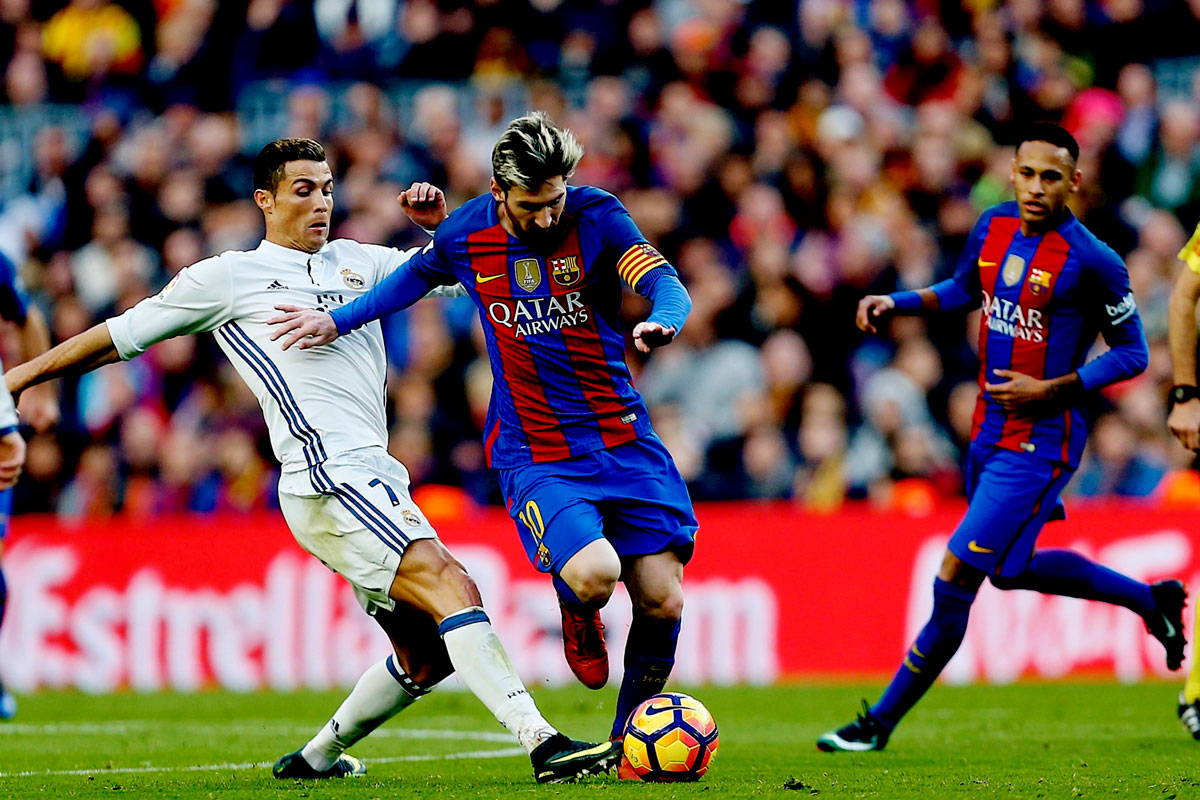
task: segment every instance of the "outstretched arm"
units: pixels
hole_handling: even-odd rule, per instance
[[[29,387],[60,377],[85,373],[104,365],[117,362],[121,359],[106,323],[101,323],[63,342],[46,352],[7,371],[4,375],[5,383],[14,400],[18,401],[22,392]]]
[[[691,299],[672,268],[666,265],[649,271],[638,280],[636,290],[653,303],[647,320],[637,324],[632,332],[635,346],[641,353],[649,353],[652,349],[669,344],[682,328],[691,309]]]

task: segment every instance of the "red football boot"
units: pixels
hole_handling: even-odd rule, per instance
[[[601,620],[599,608],[582,616],[560,602],[564,643],[565,658],[574,675],[587,687],[594,690],[604,687],[608,681],[609,665],[607,650],[604,638],[604,626]]]

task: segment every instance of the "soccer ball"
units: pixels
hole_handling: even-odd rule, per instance
[[[649,698],[634,710],[626,725],[623,742],[624,753],[634,773],[643,781],[673,782],[698,780],[708,770],[719,743],[716,721],[702,703],[689,695],[678,693],[661,693]]]

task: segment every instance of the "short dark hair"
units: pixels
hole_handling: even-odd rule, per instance
[[[283,177],[287,163],[300,160],[309,160],[317,162],[326,162],[326,155],[323,146],[314,140],[303,138],[280,138],[265,145],[254,160],[253,175],[254,187],[256,191],[262,189],[275,195],[279,182]]]
[[[1047,122],[1037,122],[1029,125],[1025,128],[1017,145],[1018,150],[1023,143],[1030,141],[1042,141],[1067,150],[1073,162],[1077,162],[1080,150],[1078,142],[1066,129],[1056,124]]]
[[[583,155],[583,148],[569,130],[556,127],[548,115],[540,110],[511,121],[494,147],[492,154],[493,177],[502,190],[507,192],[515,185],[532,192],[547,181],[560,176],[570,178]]]

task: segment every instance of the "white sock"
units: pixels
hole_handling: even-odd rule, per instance
[[[344,751],[414,702],[424,693],[398,667],[392,655],[366,670],[333,716],[303,748],[302,756],[314,769],[322,771],[330,768]]]
[[[460,679],[493,714],[502,725],[515,735],[522,746],[529,752],[557,732],[542,716],[521,680],[482,608],[471,607],[446,617],[438,627],[451,661]]]

